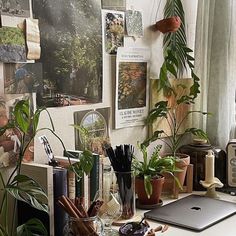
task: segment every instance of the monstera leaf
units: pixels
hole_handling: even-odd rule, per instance
[[[18,200],[28,203],[28,204],[37,209],[45,212],[48,213],[48,207],[47,205],[43,203],[43,201],[47,201],[47,196],[43,189],[42,189],[38,183],[31,178],[27,176],[23,175],[16,175],[12,181],[5,188],[8,193]]]

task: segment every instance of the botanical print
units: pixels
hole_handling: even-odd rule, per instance
[[[97,0],[90,0],[84,1],[70,0],[66,1],[58,0],[33,0],[33,8],[34,18],[39,19],[40,36],[41,44],[41,59],[39,60],[42,64],[43,70],[43,86],[49,87],[50,91],[50,96],[42,91],[42,101],[44,101],[46,106],[59,106],[78,105],[86,103],[97,103],[102,101],[102,53],[101,20],[101,2]]]
[[[127,34],[128,36],[132,36],[136,38],[137,37],[142,37],[143,35],[143,28],[142,17],[142,13],[139,11],[128,10],[127,12],[126,10],[126,26]]]
[[[21,29],[17,27],[3,27],[1,28],[0,29],[0,61],[5,62],[14,62],[12,63],[19,62],[26,62],[26,54],[25,37],[22,29]]]
[[[103,34],[105,51],[110,54],[116,54],[117,52],[117,48],[123,46],[124,42],[124,12],[112,11],[103,11],[104,18],[102,19],[104,20],[103,24],[104,30]]]
[[[119,110],[124,109],[136,108],[141,107],[145,107],[146,105],[146,91],[147,77],[146,79],[147,73],[147,62],[120,62],[119,65],[119,70],[118,93],[118,108]]]
[[[119,47],[117,52],[116,61],[116,86],[115,109],[115,127],[116,129],[134,126],[144,125],[145,117],[147,116],[148,110],[147,101],[148,103],[148,94],[147,90],[148,86],[147,74],[148,68],[148,62],[150,57],[150,53],[148,48],[144,47],[140,48],[124,47]]]
[[[109,138],[109,123],[108,125],[109,119],[110,109],[108,108],[100,108],[100,109],[75,112],[74,114],[75,120],[75,124],[86,129],[88,132],[87,136],[81,133],[83,132],[76,132],[76,148],[80,150],[84,150],[84,148],[86,148],[100,155],[104,155],[104,147],[110,143]]]
[[[22,17],[30,17],[30,0],[0,0],[0,11],[1,15],[6,15]]]
[[[40,92],[43,88],[42,87],[42,65],[39,63],[16,63],[18,64],[5,63],[4,66],[4,90],[5,94],[21,94],[28,93],[37,92],[40,97]]]

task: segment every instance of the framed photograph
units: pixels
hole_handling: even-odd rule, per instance
[[[84,150],[86,148],[97,154],[101,155],[105,155],[104,152],[104,146],[110,143],[109,138],[109,126],[110,108],[102,108],[98,109],[82,111],[75,112],[74,115],[75,124],[86,129],[88,132],[87,136],[77,130],[76,133],[76,149],[80,150]]]

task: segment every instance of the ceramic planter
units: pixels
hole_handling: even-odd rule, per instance
[[[179,17],[178,16],[175,16],[161,20],[157,22],[156,22],[155,26],[155,30],[157,30],[163,33],[165,33],[174,32],[178,30],[181,24],[181,21]]]
[[[151,181],[152,186],[153,190],[152,194],[149,199],[145,191],[144,183],[144,179],[140,177],[136,177],[135,180],[135,188],[138,198],[139,203],[143,205],[154,205],[159,203],[161,194],[162,193],[162,189],[164,182],[164,176],[160,176],[162,177],[153,178]]]
[[[177,168],[183,170],[180,172],[176,172],[174,175],[178,178],[181,185],[183,186],[186,175],[188,165],[190,164],[190,156],[186,154],[182,154],[178,153],[179,154],[176,154],[180,160],[179,162],[176,162],[176,166]],[[163,193],[167,194],[170,193],[176,198],[178,197],[179,190],[180,190],[176,183],[174,179],[170,174],[166,173],[164,174],[163,174],[165,178],[165,182],[163,186]]]

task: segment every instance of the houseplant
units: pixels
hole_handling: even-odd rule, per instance
[[[0,236],[6,236],[15,235],[19,236],[28,235],[48,235],[46,230],[42,223],[39,219],[33,218],[26,222],[26,223],[15,228],[16,206],[16,200],[23,201],[35,208],[48,213],[48,206],[42,202],[47,201],[47,195],[37,182],[28,176],[21,174],[21,167],[24,155],[28,147],[35,136],[38,132],[47,129],[57,137],[66,151],[65,147],[59,136],[54,131],[54,127],[49,112],[44,108],[39,108],[34,112],[30,104],[29,100],[20,100],[15,106],[13,111],[12,118],[5,126],[0,127],[0,135],[4,134],[7,129],[14,129],[18,130],[21,144],[18,151],[18,158],[15,166],[5,182],[1,171],[0,174],[0,180],[2,197],[0,203]],[[38,128],[38,124],[41,112],[46,111],[48,114],[52,128]],[[85,169],[89,171],[87,168],[88,161],[80,162],[80,167],[73,166],[71,167],[79,177],[81,175],[81,171]],[[13,215],[10,223],[8,222],[9,214],[9,200],[13,200]],[[86,154],[83,159],[91,157]]]
[[[147,118],[147,124],[153,128],[151,136],[142,144],[146,145],[158,139],[162,140],[170,150],[170,155],[177,159],[177,151],[183,140],[187,134],[192,134],[204,139],[208,139],[206,133],[200,129],[192,127],[193,128],[186,127],[186,121],[190,118],[192,114],[197,113],[204,115],[209,113],[198,111],[191,111],[191,107],[200,92],[199,78],[194,72],[194,58],[192,55],[192,50],[188,48],[185,30],[185,26],[184,11],[181,0],[167,0],[164,9],[164,19],[168,19],[174,16],[179,18],[181,22],[180,26],[177,31],[165,32],[163,42],[163,52],[164,60],[159,72],[159,80],[152,82],[152,93],[161,94],[156,100],[152,96],[153,107],[150,111]],[[190,161],[189,156],[182,164],[181,183],[183,184],[187,167]],[[190,87],[186,86],[188,80],[182,79],[185,71],[189,72],[191,80]],[[166,122],[162,125],[158,124],[164,120]]]
[[[181,186],[177,178],[173,174],[173,173],[181,170],[177,169],[175,164],[177,160],[171,156],[170,157],[162,158],[159,154],[161,147],[160,145],[156,146],[151,154],[152,155],[148,155],[147,146],[143,144],[137,144],[142,154],[143,161],[139,161],[135,156],[132,162],[132,167],[135,173],[136,179],[135,177],[136,192],[138,196],[139,203],[143,205],[153,205],[159,203],[160,197],[162,190],[162,186],[164,182],[164,178],[162,174],[167,173],[171,174],[175,179],[178,185],[178,186],[182,187]]]

